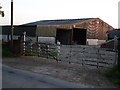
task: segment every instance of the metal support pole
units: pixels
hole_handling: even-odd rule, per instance
[[[118,51],[117,53],[118,49],[118,39],[117,41],[118,37],[116,36],[114,36],[114,45],[115,57],[115,64],[117,64],[118,59],[117,61],[118,58],[117,57]]]
[[[100,50],[101,49],[97,48],[98,51],[97,52],[98,56],[97,61],[97,68],[99,68],[99,60],[101,60],[100,57]]]

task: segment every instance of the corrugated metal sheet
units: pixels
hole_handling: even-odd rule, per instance
[[[56,28],[54,27],[37,27],[36,35],[38,36],[45,37],[55,37],[56,35]]]
[[[2,33],[3,35],[7,35],[10,34],[11,28],[10,26],[2,26]]]
[[[14,31],[14,35],[23,35],[23,32],[27,32],[25,33],[29,36],[35,37],[36,35],[36,26],[19,26],[15,27]]]
[[[36,26],[14,26],[14,30],[13,34],[16,35],[23,35],[23,31],[24,33],[25,31],[28,36],[32,36],[35,37],[36,35]],[[8,35],[9,34],[10,36],[11,32],[11,26],[2,26],[2,34],[4,35]]]

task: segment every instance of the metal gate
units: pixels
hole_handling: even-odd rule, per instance
[[[96,66],[97,68],[100,67],[112,67],[115,63],[116,65],[116,58],[115,60],[116,54],[116,52],[114,51],[110,51],[106,49],[102,48],[99,48],[91,46],[87,46],[73,45],[68,46],[64,45],[65,46],[61,46],[60,49],[58,59],[62,61],[73,62],[71,63],[76,63],[84,65]]]
[[[29,41],[29,42],[24,39],[23,48],[23,55],[30,56],[40,56],[48,58],[52,58],[58,60],[71,63],[77,63],[83,65],[85,65],[94,66],[98,68],[101,67],[111,67],[116,64],[117,64],[117,59],[116,61],[117,55],[117,38],[116,38],[112,40],[111,40],[96,46],[74,45],[60,45],[60,44],[59,42],[56,46],[56,44],[52,45],[54,44],[48,44],[35,42]],[[109,42],[112,42],[110,41],[114,41],[114,48],[115,49],[111,50],[107,48],[100,48],[99,46],[103,44],[105,44]]]

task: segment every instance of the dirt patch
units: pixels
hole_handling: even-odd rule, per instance
[[[106,79],[104,75],[107,70],[108,72],[108,69],[104,68],[100,68],[98,69],[94,67],[81,66],[80,64],[76,64],[72,63],[70,64],[66,62],[59,62],[55,61],[55,60],[38,57],[21,57],[19,58],[3,58],[2,62],[4,63],[2,64],[6,64],[13,67],[24,70],[27,70],[35,73],[48,75],[54,77],[58,78],[72,82],[81,83],[88,85],[91,85],[91,87],[104,87],[102,88],[108,87],[110,88],[114,87],[118,87],[114,85]]]

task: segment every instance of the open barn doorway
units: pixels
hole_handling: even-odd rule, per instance
[[[87,30],[85,29],[77,28],[73,28],[73,43],[75,44],[82,45],[86,45],[86,34]]]
[[[56,41],[57,43],[57,39],[61,44],[66,45],[70,45],[71,43],[72,39],[71,35],[72,37],[72,30],[70,29],[57,29],[56,36]]]

